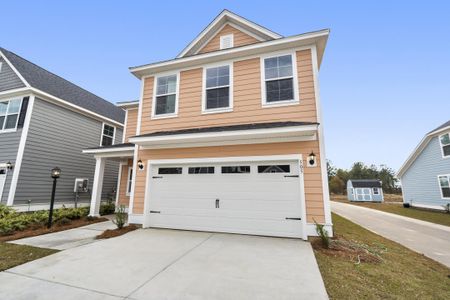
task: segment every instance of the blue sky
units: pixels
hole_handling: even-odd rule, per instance
[[[397,170],[425,133],[450,119],[450,3],[432,1],[257,1],[221,1],[109,1],[9,1],[2,4],[2,23],[7,24],[0,36],[0,45],[113,102],[137,99],[139,94],[139,81],[128,72],[128,67],[172,58],[180,51],[225,7],[274,31],[286,36],[330,27],[331,33],[320,73],[321,94],[326,138],[327,156],[337,167],[349,168],[354,161],[362,161],[368,164],[386,164]]]

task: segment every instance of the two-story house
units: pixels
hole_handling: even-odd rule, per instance
[[[403,196],[403,202],[407,205],[443,210],[445,206],[450,204],[450,120],[427,134],[422,140],[405,162],[398,172],[398,176],[401,181]]]
[[[122,133],[125,113],[122,109],[68,81],[5,49],[0,48],[0,203],[22,210],[48,209],[52,190],[51,168],[58,167],[62,170],[56,189],[56,207],[63,205],[72,206],[76,203],[89,203],[96,160],[81,153],[88,146],[110,145],[122,141]],[[119,164],[110,160],[106,167],[102,199],[114,196]]]
[[[139,101],[120,104],[127,112],[123,145],[93,148],[83,151],[95,155],[97,163],[91,208],[91,215],[97,215],[104,165],[109,160],[119,160],[122,166],[117,203],[127,205],[130,223],[139,223],[146,227],[153,227],[305,238],[316,234],[314,222],[322,223],[331,234],[332,229],[319,92],[318,74],[329,32],[325,30],[285,37],[224,9],[175,59],[129,68],[141,82],[141,96]]]

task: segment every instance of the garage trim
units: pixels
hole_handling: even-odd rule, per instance
[[[144,197],[144,203],[143,226],[144,228],[149,227],[148,220],[150,215],[149,208],[149,194],[152,189],[151,171],[154,165],[163,165],[186,164],[218,163],[242,162],[287,161],[296,161],[299,165],[299,173],[300,197],[300,201],[302,230],[301,237],[303,240],[307,240],[307,234],[305,192],[304,178],[302,154],[292,154],[288,155],[255,156],[220,157],[200,158],[172,159],[148,160],[147,163],[146,181]]]

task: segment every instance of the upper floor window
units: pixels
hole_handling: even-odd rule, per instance
[[[203,100],[203,112],[214,112],[227,111],[232,108],[232,101],[231,76],[231,65],[225,65],[223,66],[213,67],[204,69],[204,84],[205,88]]]
[[[441,193],[442,198],[450,198],[450,175],[440,175],[442,176],[438,176]]]
[[[177,113],[178,104],[177,103],[178,77],[177,73],[172,75],[164,76],[157,77],[156,82],[156,90],[154,99],[153,104],[153,117],[168,116],[175,116]]]
[[[450,133],[446,133],[446,134],[440,136],[440,143],[442,150],[442,154],[444,158],[446,157],[450,157]]]
[[[234,46],[234,36],[233,34],[230,34],[226,35],[220,36],[220,49],[224,49],[231,48]]]
[[[272,105],[289,104],[293,102],[298,102],[298,91],[295,71],[296,73],[294,57],[292,54],[285,55],[265,58],[264,57],[262,66],[263,74],[263,81],[262,85],[263,93],[263,105]]]
[[[101,146],[109,146],[114,144],[115,130],[115,128],[116,127],[105,124],[103,124],[102,138],[101,142]]]
[[[14,100],[2,101],[0,103],[0,132],[5,131],[14,131],[17,127],[22,100],[20,99],[12,99]]]

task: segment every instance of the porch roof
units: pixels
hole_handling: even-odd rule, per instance
[[[85,154],[94,154],[94,156],[99,157],[132,157],[134,153],[134,146],[136,146],[132,143],[123,143],[119,144],[116,144],[107,146],[103,146],[91,148],[84,149],[82,152]]]

